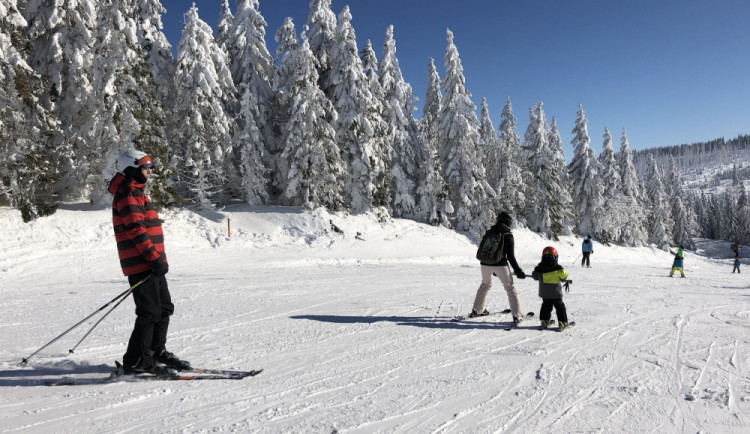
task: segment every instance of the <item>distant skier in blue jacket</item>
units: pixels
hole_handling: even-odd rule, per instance
[[[582,246],[582,256],[583,254],[581,265],[590,268],[590,255],[593,254],[593,244],[591,241],[591,237],[587,236],[585,240],[583,241]]]
[[[679,270],[682,278],[685,278],[685,274],[683,268],[683,258],[678,254],[674,255],[674,259],[671,272],[669,274],[670,277],[672,277],[676,270]]]

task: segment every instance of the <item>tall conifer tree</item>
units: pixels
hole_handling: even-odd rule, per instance
[[[453,33],[447,29],[447,45],[445,53],[445,75],[442,82],[443,95],[441,111],[438,118],[439,128],[438,144],[443,175],[450,188],[449,199],[455,209],[455,220],[457,229],[466,231],[478,238],[494,220],[493,210],[487,193],[484,166],[478,153],[478,120],[474,111],[475,107],[465,86],[465,79],[458,51],[453,41]]]

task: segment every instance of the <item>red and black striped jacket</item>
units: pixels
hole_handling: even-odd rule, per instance
[[[129,180],[119,173],[112,179],[108,191],[114,195],[112,206],[113,212],[113,223],[120,263],[125,276],[151,270],[152,268],[151,262],[158,259],[161,252],[166,258],[163,233],[159,216],[152,203],[144,192],[145,184],[140,184],[133,180]]]

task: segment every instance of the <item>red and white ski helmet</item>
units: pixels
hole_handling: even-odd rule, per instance
[[[153,167],[153,162],[150,156],[143,152],[133,149],[124,152],[118,157],[115,163],[115,169],[121,174],[125,175],[125,170],[129,167],[139,168],[142,167]]]

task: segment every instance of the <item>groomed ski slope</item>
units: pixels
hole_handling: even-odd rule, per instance
[[[200,367],[231,369],[266,369],[260,376],[240,381],[145,382],[49,387],[41,385],[44,379],[66,376],[85,378],[105,376],[124,351],[134,318],[132,299],[115,310],[70,356],[68,351],[93,323],[89,322],[18,368],[15,364],[128,287],[117,262],[109,211],[69,205],[50,217],[24,225],[15,211],[0,207],[1,242],[0,279],[0,425],[5,433],[215,432],[306,433],[357,432],[451,433],[513,432],[536,433],[563,432],[731,433],[750,432],[750,267],[745,262],[743,275],[732,274],[729,243],[700,243],[699,251],[685,254],[686,279],[666,277],[673,261],[668,253],[652,249],[596,246],[590,270],[574,263],[582,240],[570,236],[553,243],[525,230],[514,230],[520,266],[530,274],[544,246],[555,245],[574,285],[564,299],[575,327],[562,333],[536,330],[536,318],[511,331],[503,331],[510,315],[491,316],[471,322],[450,322],[453,315],[468,313],[481,278],[473,244],[461,234],[404,220],[381,222],[371,215],[350,217],[286,208],[233,206],[213,212],[163,211],[170,268],[168,277],[176,311],[171,321],[169,349]],[[535,281],[516,280],[524,310],[540,313]],[[489,296],[489,310],[501,311],[509,305],[498,281]],[[231,237],[227,237],[227,217],[231,218]]]

